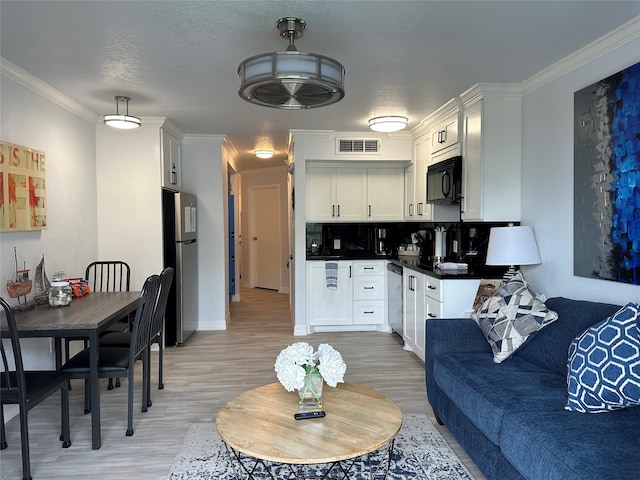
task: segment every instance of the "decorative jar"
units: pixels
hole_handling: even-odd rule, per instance
[[[53,281],[50,285],[48,296],[50,306],[55,307],[66,306],[71,303],[72,295],[72,289],[68,281]]]
[[[315,368],[310,372],[305,374],[304,381],[304,385],[298,389],[299,401],[299,408],[303,409],[306,408],[322,408],[322,398],[323,378],[317,369]]]

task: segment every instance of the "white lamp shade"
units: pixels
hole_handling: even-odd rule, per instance
[[[506,266],[539,264],[541,261],[534,234],[532,227],[528,226],[509,226],[507,227],[495,227],[491,228],[486,260],[486,265]]]

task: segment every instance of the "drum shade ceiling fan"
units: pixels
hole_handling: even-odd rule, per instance
[[[345,70],[341,63],[331,58],[318,54],[299,52],[295,46],[294,41],[301,37],[306,25],[304,20],[294,17],[284,17],[275,22],[281,37],[290,40],[286,51],[261,54],[246,59],[239,64],[238,72],[241,82],[238,94],[245,100],[258,105],[289,110],[307,109],[325,106],[340,101],[344,96],[344,80]]]

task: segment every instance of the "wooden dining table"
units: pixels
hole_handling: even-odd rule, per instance
[[[62,365],[62,338],[86,338],[89,344],[90,360],[90,375],[92,442],[92,450],[101,448],[100,394],[98,370],[99,360],[99,344],[98,339],[101,333],[115,322],[135,311],[141,292],[131,291],[129,292],[94,292],[79,298],[74,298],[68,306],[60,307],[52,307],[48,305],[38,305],[31,309],[15,314],[19,337],[24,338],[46,337],[55,339],[55,359],[57,369]]]

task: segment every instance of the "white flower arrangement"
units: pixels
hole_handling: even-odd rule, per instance
[[[329,386],[334,387],[343,381],[346,365],[343,360],[341,354],[328,344],[320,344],[317,352],[313,352],[313,347],[305,342],[299,342],[291,345],[281,351],[275,362],[275,370],[279,381],[287,391],[291,391],[303,388],[305,384],[305,374],[317,371]]]

